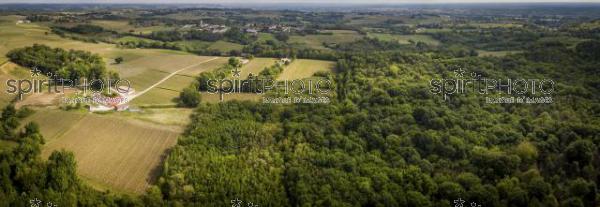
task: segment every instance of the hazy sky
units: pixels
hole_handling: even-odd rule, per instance
[[[164,0],[0,0],[0,3],[187,3],[210,4],[219,4],[242,3],[246,4],[251,3],[314,3],[337,4],[351,3],[356,4],[364,3],[369,4],[373,4],[388,3],[392,4],[397,3],[512,3],[516,2],[520,3],[533,2],[593,2],[600,3],[600,0],[168,0],[170,1]]]

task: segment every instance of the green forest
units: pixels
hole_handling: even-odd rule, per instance
[[[197,74],[184,75],[186,88],[168,91],[178,96],[176,104],[138,109],[151,111],[169,107],[178,119],[186,109],[190,117],[161,160],[156,178],[144,193],[138,195],[94,188],[78,175],[75,153],[65,150],[53,151],[46,160],[41,155],[45,141],[38,124],[26,120],[37,112],[26,107],[15,107],[16,100],[4,107],[0,116],[0,139],[16,143],[14,147],[0,148],[0,206],[31,206],[32,198],[62,206],[249,206],[292,206],[296,207],[332,206],[509,207],[533,206],[572,207],[600,206],[600,26],[600,17],[595,9],[515,9],[463,10],[450,8],[443,13],[418,12],[397,16],[377,10],[346,12],[259,11],[248,9],[149,8],[140,6],[135,9],[123,9],[119,15],[97,12],[74,14],[67,12],[28,16],[27,20],[50,25],[54,34],[110,43],[113,50],[142,51],[135,48],[161,48],[168,55],[213,55],[228,61]],[[293,61],[265,66],[255,76],[232,78],[239,80],[277,79],[297,59],[327,60],[336,66],[330,72],[318,71],[310,77],[331,80],[327,104],[268,104],[257,101],[230,100],[222,102],[205,102],[210,80],[230,78],[243,64],[241,60],[251,61],[255,57],[285,58]],[[107,69],[105,57],[81,50],[68,50],[36,44],[11,50],[6,55],[11,62],[74,80],[118,78],[118,73]],[[466,78],[550,80],[554,83],[551,94],[534,93],[531,89],[522,94],[497,93],[500,86],[494,85],[490,94],[473,92],[438,94],[432,91],[431,80],[453,80],[462,77],[463,71]],[[552,97],[552,103],[489,103],[486,99],[505,96]],[[182,49],[181,44],[217,44],[224,43],[238,49],[202,48],[195,50]],[[135,63],[131,56],[119,55],[114,67]],[[176,75],[153,68],[164,63],[145,59],[154,73]],[[259,86],[250,83],[240,90],[244,93],[254,93]],[[91,24],[115,19],[124,24],[104,22],[103,27]],[[107,112],[94,115],[114,118],[118,116]],[[122,37],[130,37],[130,42],[117,42]],[[266,96],[279,96],[278,91],[272,91]],[[570,16],[572,12],[590,16]],[[263,28],[259,31],[248,32],[254,28]],[[194,15],[206,17],[193,20]],[[213,92],[224,89],[213,87]],[[230,30],[217,32],[226,27]]]
[[[573,50],[558,44],[549,44],[530,48],[526,53],[499,58],[483,58],[473,57],[437,60],[418,54],[390,53],[350,54],[337,62],[336,91],[333,103],[322,105],[274,105],[234,101],[216,104],[200,103],[195,112],[190,125],[163,165],[163,172],[157,184],[141,197],[130,197],[96,192],[82,185],[75,175],[73,155],[67,152],[56,152],[45,162],[38,157],[43,140],[32,123],[20,132],[5,132],[9,137],[19,140],[19,147],[1,153],[2,194],[8,204],[19,204],[23,192],[67,204],[87,206],[104,205],[192,206],[197,205],[226,206],[235,198],[267,206],[450,206],[459,198],[486,206],[596,206],[599,197],[598,186],[600,130],[599,78],[600,59],[589,56],[598,50],[598,42],[583,42]],[[550,78],[558,82],[553,104],[513,105],[487,105],[475,94],[457,94],[448,101],[428,92],[427,78],[452,76],[452,67],[459,65],[490,77],[511,77]],[[2,114],[3,125],[15,125],[16,111],[9,105]],[[545,58],[548,53],[558,54],[551,59]]]

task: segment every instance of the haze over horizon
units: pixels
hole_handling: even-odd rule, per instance
[[[172,1],[150,0],[130,0],[125,2],[120,0],[99,0],[95,1],[77,0],[50,0],[46,1],[40,0],[23,0],[19,1],[15,0],[0,0],[0,4],[13,3],[54,3],[58,4],[69,3],[104,4],[184,4],[234,4],[238,3],[243,4],[294,4],[436,4],[459,3],[600,3],[600,0],[579,0],[575,1],[561,0],[422,0],[418,1],[412,0],[355,0],[333,1],[311,0],[278,0],[244,0],[246,1],[238,0],[176,0]]]

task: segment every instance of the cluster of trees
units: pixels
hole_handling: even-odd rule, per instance
[[[593,43],[580,43],[576,50],[557,44],[552,47],[531,47],[523,54],[501,57],[473,57],[437,59],[419,53],[377,53],[348,55],[338,60],[335,98],[332,103],[323,105],[302,104],[274,105],[236,101],[217,104],[200,104],[188,129],[166,160],[163,174],[152,192],[162,196],[160,200],[166,204],[213,205],[228,205],[235,198],[265,206],[454,206],[453,201],[460,199],[486,206],[597,206],[600,201],[598,188],[600,161],[599,89],[595,75],[599,62],[578,54],[595,47]],[[491,78],[523,77],[543,79],[550,78],[559,83],[553,104],[489,104],[477,93],[454,94],[449,100],[429,92],[427,79],[450,77],[458,66]],[[558,54],[552,59],[537,59],[538,54]]]
[[[552,35],[540,30],[536,30],[531,28],[501,27],[496,28],[482,29],[454,29],[448,32],[438,32],[430,33],[429,35],[443,43],[450,44],[459,44],[465,46],[469,46],[477,49],[481,49],[493,51],[506,50],[521,50],[542,37]]]
[[[86,24],[80,24],[73,27],[56,27],[52,29],[58,29],[69,32],[87,35],[99,34],[100,33],[106,32],[108,31],[103,29],[105,28],[96,25]]]
[[[19,113],[13,108],[6,108],[0,118],[4,137],[18,142],[17,147],[0,152],[0,199],[0,204],[15,206],[25,205],[32,198],[55,202],[62,206],[196,206],[200,205],[229,206],[234,198],[264,206],[454,206],[454,200],[461,199],[484,206],[598,206],[600,202],[598,186],[600,175],[600,117],[599,44],[596,40],[581,42],[574,48],[559,42],[534,42],[541,36],[521,29],[496,29],[479,34],[472,32],[440,33],[436,38],[447,43],[455,42],[484,49],[520,49],[525,53],[500,57],[479,57],[464,48],[435,49],[418,43],[407,46],[370,39],[339,45],[335,51],[295,50],[283,43],[274,41],[250,45],[243,49],[256,54],[338,60],[334,82],[335,90],[330,104],[297,104],[277,105],[234,101],[216,104],[202,103],[197,89],[208,90],[207,80],[229,77],[233,69],[240,66],[239,60],[232,58],[227,64],[213,72],[202,72],[196,82],[180,94],[180,105],[197,107],[185,132],[166,159],[158,182],[140,197],[119,196],[92,190],[77,180],[73,155],[68,152],[54,152],[46,162],[39,158],[43,139],[34,124],[27,124],[20,133],[13,131],[19,123]],[[553,104],[492,104],[484,102],[485,96],[477,93],[455,93],[448,99],[429,92],[429,79],[452,78],[457,66],[491,79],[521,78],[532,79],[552,79],[556,84]],[[9,57],[21,65],[44,67],[46,71],[60,71],[73,62],[82,63],[97,62],[96,58],[37,45],[10,52]],[[333,14],[328,20],[315,13],[314,21],[339,25],[344,15]],[[262,76],[277,75],[281,68],[273,67],[263,71]],[[84,71],[73,70],[75,74],[90,75]]]
[[[179,44],[169,42],[153,41],[149,41],[139,40],[137,41],[121,41],[116,43],[117,47],[124,48],[148,48],[161,49],[182,50]]]
[[[28,123],[18,132],[18,122],[32,112],[27,109],[16,110],[13,105],[9,105],[3,109],[1,120],[4,125],[12,125],[7,128],[3,127],[3,137],[16,145],[0,148],[0,206],[128,206],[149,206],[154,204],[151,196],[133,197],[126,195],[118,195],[107,192],[100,192],[84,184],[78,177],[76,173],[76,163],[73,153],[62,150],[52,152],[47,159],[41,155],[44,138],[40,133],[38,125],[34,123]]]
[[[222,33],[215,33],[208,31],[199,31],[195,30],[187,31],[178,30],[158,31],[153,32],[147,35],[141,35],[139,36],[151,39],[168,42],[187,40],[197,40],[213,42],[220,40],[224,40],[236,43],[243,44],[248,44],[257,38],[241,31],[241,29],[233,27]]]
[[[117,73],[108,71],[103,60],[99,55],[84,51],[76,50],[70,50],[68,51],[61,48],[52,48],[45,45],[34,44],[33,46],[15,49],[8,52],[7,56],[11,61],[23,66],[31,68],[36,68],[44,75],[56,75],[59,77],[75,81],[85,77],[89,80],[96,79],[103,79],[109,77],[117,79],[118,75]]]

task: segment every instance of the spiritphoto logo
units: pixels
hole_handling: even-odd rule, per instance
[[[106,92],[128,93],[131,88],[131,83],[125,79],[113,79],[109,78],[103,79],[89,79],[85,78],[77,79],[68,79],[58,76],[57,74],[47,73],[45,77],[41,75],[41,71],[35,67],[31,69],[31,79],[10,79],[6,80],[6,92],[10,94],[18,94],[18,95],[34,93],[63,93],[70,89],[80,89],[85,94],[90,93],[94,94]]]
[[[486,96],[486,103],[552,103],[552,98],[550,95],[555,91],[555,82],[550,79],[507,78],[503,79],[494,79],[486,78],[475,72],[471,72],[469,76],[463,68],[459,68],[453,71],[455,78],[434,79],[430,80],[430,92],[434,94],[439,94],[443,96],[444,100],[448,100],[452,95],[457,94],[473,93],[483,95],[508,95],[506,96],[494,97]]]
[[[238,93],[239,94],[247,93],[256,94],[263,94],[274,93],[276,97],[266,96],[262,98],[263,103],[269,103],[273,104],[280,103],[330,103],[328,95],[333,85],[331,80],[324,78],[295,79],[291,80],[286,79],[278,80],[256,76],[250,73],[248,79],[240,79],[240,72],[239,68],[235,68],[232,72],[232,78],[214,79],[207,79],[206,84],[207,88],[206,92],[210,94],[220,94],[220,96]]]

